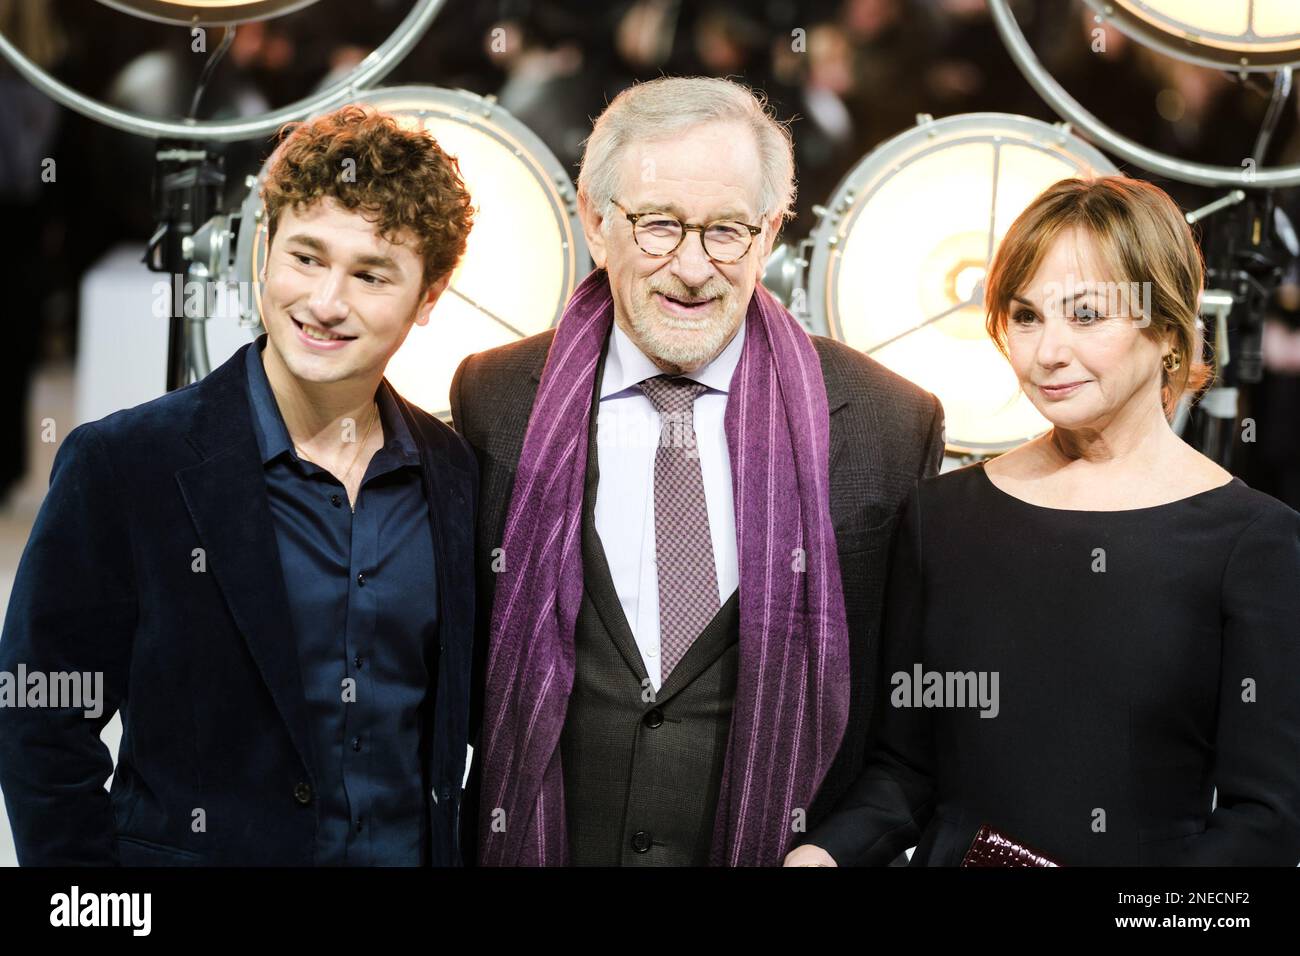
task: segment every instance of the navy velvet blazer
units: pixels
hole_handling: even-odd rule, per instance
[[[93,719],[78,709],[0,707],[0,779],[20,861],[23,865],[311,865],[318,802],[299,665],[247,393],[244,348],[200,382],[71,431],[57,454],[48,492],[21,561],[0,641],[0,672],[103,672],[103,713]],[[446,425],[393,394],[419,446],[433,533],[440,622],[436,696],[424,737],[430,802],[431,861],[436,865],[459,865],[458,819],[465,766],[475,598],[473,559],[477,464],[466,443]],[[124,730],[116,772],[98,733],[119,709]]]

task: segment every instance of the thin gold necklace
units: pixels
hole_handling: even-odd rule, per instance
[[[367,429],[350,465],[341,478],[346,490],[347,480],[355,467],[373,429],[375,422],[379,416],[377,404],[376,404]],[[306,454],[297,443],[292,443],[299,454],[310,462],[328,471],[329,469]],[[355,513],[355,507],[351,508]]]

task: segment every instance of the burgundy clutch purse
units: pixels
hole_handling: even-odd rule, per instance
[[[982,824],[960,864],[961,867],[1061,867],[1058,863],[1036,850],[1016,842],[987,824]]]

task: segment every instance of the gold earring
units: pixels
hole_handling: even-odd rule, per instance
[[[1173,372],[1178,370],[1181,366],[1181,355],[1176,349],[1165,355],[1163,359],[1163,364],[1166,371]]]

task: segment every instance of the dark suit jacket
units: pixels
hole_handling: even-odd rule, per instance
[[[0,780],[21,864],[311,865],[318,810],[307,711],[263,473],[247,396],[244,348],[203,380],[153,401],[72,430],[57,454],[49,490],[21,561],[0,642],[0,670],[102,671],[106,704],[98,720],[70,710],[0,708]],[[431,860],[436,866],[459,863],[457,829],[466,754],[474,603],[470,562],[477,477],[474,457],[452,429],[394,394],[419,447],[434,539],[441,635],[435,696],[424,733],[431,809]],[[103,786],[114,767],[98,733],[119,708],[124,730],[110,795]]]
[[[918,480],[937,473],[943,454],[943,409],[936,398],[851,347],[825,337],[813,336],[825,380],[830,416],[830,507],[835,531],[850,637],[850,714],[842,746],[809,813],[809,827],[821,819],[850,786],[864,762],[867,728],[875,691],[876,647],[887,558],[900,509]],[[476,654],[471,734],[477,736],[495,577],[492,568],[492,550],[501,547],[505,519],[528,420],[554,330],[465,358],[454,377],[450,397],[455,426],[472,446],[480,464],[480,503],[477,556],[478,600]],[[465,823],[462,834],[468,860],[474,841],[477,771],[482,762],[476,759],[466,796]]]

